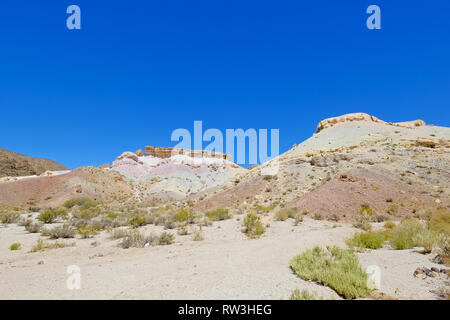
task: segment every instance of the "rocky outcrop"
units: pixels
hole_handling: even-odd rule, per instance
[[[191,150],[179,148],[163,147],[145,146],[145,153],[147,156],[151,156],[159,158],[169,158],[175,155],[184,155],[197,158],[205,157],[210,158],[215,158],[227,160],[232,162],[232,157],[231,155],[218,152],[207,151],[203,150]]]
[[[371,116],[365,113],[350,113],[352,114],[348,114],[336,117],[328,118],[321,121],[319,123],[317,127],[316,133],[318,133],[322,130],[327,128],[333,126],[338,123],[353,121],[368,121],[381,123],[385,123],[385,122],[373,116]]]
[[[389,123],[382,120],[378,118],[365,113],[352,113],[336,117],[328,118],[320,121],[317,127],[316,134],[325,129],[333,126],[339,123],[355,121],[367,121],[381,123],[396,126],[409,128],[413,128],[421,126],[425,126],[427,124],[422,120],[417,120],[404,122],[394,123]]]

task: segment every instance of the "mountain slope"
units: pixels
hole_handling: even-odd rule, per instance
[[[11,176],[11,177],[24,176],[38,175],[43,173],[46,171],[58,171],[67,170],[67,168],[60,164],[54,161],[47,159],[34,158],[24,155],[16,153],[0,148],[0,177]]]
[[[240,182],[235,186],[228,188],[197,203],[196,210],[207,210],[218,207],[235,207],[243,209],[258,205],[292,207],[310,212],[312,216],[337,219],[351,219],[358,214],[362,205],[370,205],[379,215],[408,216],[428,207],[439,206],[449,206],[450,168],[450,128],[427,126],[420,122],[396,124],[387,123],[369,115],[352,114],[320,122],[317,133],[307,140],[275,159],[251,170],[240,178]],[[270,166],[279,168],[278,173],[272,176],[264,175],[264,170]]]

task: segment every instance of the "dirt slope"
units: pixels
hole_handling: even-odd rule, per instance
[[[43,173],[46,171],[56,171],[67,170],[67,168],[60,164],[54,161],[47,159],[34,158],[24,155],[16,153],[0,148],[0,177],[11,176],[11,177],[24,176],[38,175]]]
[[[450,185],[450,128],[421,125],[408,127],[381,121],[353,120],[334,123],[326,128],[321,121],[321,131],[272,161],[250,170],[239,178],[240,182],[234,186],[212,195],[197,203],[196,210],[207,210],[219,207],[231,207],[246,208],[254,205],[295,207],[326,218],[350,219],[357,213],[363,204],[368,204],[376,210],[377,214],[403,216],[411,215],[424,208],[450,205],[449,191]],[[263,170],[269,166],[279,167],[278,173],[272,176],[265,175]],[[392,214],[387,213],[391,207]]]

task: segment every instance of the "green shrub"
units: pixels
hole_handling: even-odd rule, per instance
[[[14,243],[8,248],[12,251],[19,250],[21,249],[21,244],[19,243]]]
[[[387,212],[389,214],[395,216],[397,216],[398,212],[398,208],[399,209],[397,204],[393,203],[388,207]]]
[[[406,249],[410,249],[417,246],[424,246],[426,250],[430,248],[430,239],[434,237],[430,231],[419,221],[415,219],[407,219],[402,221],[395,227],[391,230],[389,235],[391,246],[395,249],[401,250]]]
[[[134,215],[129,221],[129,223],[132,227],[137,228],[137,227],[145,225],[145,221],[143,217],[139,215]]]
[[[305,290],[300,291],[299,289],[296,289],[291,293],[290,300],[320,300],[324,299],[320,297],[315,292],[311,293],[309,291]]]
[[[206,215],[211,221],[220,221],[224,220],[232,218],[231,217],[230,213],[229,215],[229,210],[225,208],[219,208],[212,211],[207,212]]]
[[[368,277],[365,271],[360,266],[357,256],[350,250],[345,250],[335,246],[329,246],[325,249],[316,246],[312,249],[308,249],[299,255],[294,257],[290,262],[290,266],[297,275],[305,280],[311,280],[324,285],[328,286],[336,291],[340,295],[347,299],[351,299],[355,298],[364,297],[370,294],[370,290],[367,285],[367,281]]]
[[[48,224],[55,222],[58,218],[67,218],[67,211],[63,208],[51,208],[38,215],[37,219],[42,222]]]
[[[357,216],[359,217],[356,217],[353,223],[353,226],[356,228],[361,229],[365,231],[370,231],[372,228],[371,224],[367,217],[361,216]]]
[[[428,222],[428,228],[432,231],[436,232],[437,233],[442,233],[446,235],[450,236],[450,210],[448,209],[442,208],[434,211],[431,215]]]
[[[71,225],[67,224],[63,224],[63,225],[55,227],[55,228],[49,230],[49,235],[51,239],[68,238],[73,238],[75,235],[75,230]]]
[[[347,245],[350,247],[364,248],[371,249],[377,249],[381,248],[386,239],[386,235],[382,232],[368,232],[364,233],[358,233],[356,234],[351,238],[346,241]]]
[[[244,227],[243,233],[244,232],[249,238],[258,238],[265,232],[265,228],[263,224],[261,223],[260,218],[256,214],[250,213],[245,216],[243,223]]]
[[[9,224],[18,222],[20,218],[20,214],[18,212],[10,211],[8,212],[6,212],[0,213],[0,222],[3,224]]]
[[[275,213],[275,220],[280,221],[284,221],[291,217],[294,218],[297,214],[297,210],[294,208],[284,208],[282,209],[281,209]]]
[[[368,205],[367,204],[363,204],[361,207],[359,212],[361,216],[365,218],[369,221],[373,221],[376,216],[376,212]]]
[[[388,229],[392,229],[397,225],[394,222],[390,221],[386,221],[384,224],[384,228]]]
[[[173,243],[174,241],[174,235],[170,233],[166,232],[162,232],[160,236],[159,235],[158,244],[161,245],[169,245]]]
[[[86,209],[91,208],[97,206],[97,203],[89,198],[87,197],[77,197],[66,201],[66,202],[62,205],[68,209],[70,209],[74,207],[74,206],[78,206],[82,208],[82,209]]]
[[[193,223],[196,217],[195,213],[192,210],[188,209],[181,209],[174,215],[173,220],[176,222],[184,222]]]
[[[77,233],[84,239],[90,238],[97,234],[100,229],[100,227],[98,227],[88,224],[84,224],[86,225],[81,226],[77,229]]]

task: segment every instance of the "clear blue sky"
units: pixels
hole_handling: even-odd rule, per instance
[[[2,0],[0,7],[0,106],[1,110],[0,147],[32,156],[51,158],[71,168],[86,165],[98,165],[109,162],[126,150],[134,151],[146,145],[173,146],[169,136],[175,128],[193,128],[193,120],[202,120],[205,128],[280,128],[280,152],[311,136],[320,119],[352,112],[366,112],[387,121],[404,121],[420,118],[431,124],[450,126],[450,0],[417,1],[391,0],[254,1],[232,0],[152,1],[60,0]],[[80,5],[82,13],[82,31],[71,31],[66,28],[66,7],[71,4]],[[366,9],[371,3],[381,6],[382,30],[368,30]]]

